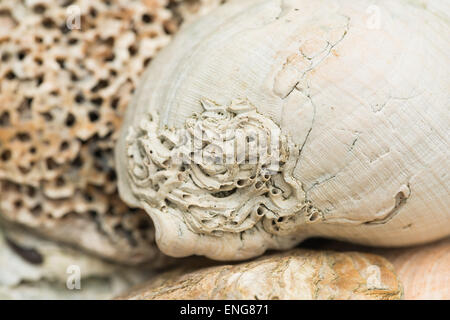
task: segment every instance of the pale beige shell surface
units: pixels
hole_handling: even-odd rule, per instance
[[[268,248],[287,248],[310,236],[327,236],[370,245],[397,246],[427,242],[450,234],[449,161],[449,114],[450,88],[447,50],[450,33],[448,7],[444,0],[422,5],[419,1],[248,0],[232,1],[181,31],[172,43],[161,52],[144,75],[136,95],[128,110],[116,152],[120,194],[130,205],[145,208],[155,222],[158,246],[166,253],[175,256],[198,254],[218,259],[243,259],[261,254]],[[270,145],[256,146],[266,151],[257,164],[251,165],[238,161],[222,165],[195,158],[189,151],[215,156],[208,148],[224,137],[231,144],[243,138],[236,134],[226,135],[239,130],[248,136],[253,131],[270,139],[276,136],[280,140],[278,153],[274,153]],[[179,140],[180,135],[189,143],[193,142],[196,128],[201,128],[208,136],[206,144],[190,151]],[[178,163],[174,160],[179,155],[190,161]],[[280,165],[274,169],[270,166],[274,161]]]

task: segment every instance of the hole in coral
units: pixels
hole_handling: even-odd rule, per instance
[[[102,149],[98,148],[95,148],[92,153],[95,158],[100,159],[103,157],[103,153]]]
[[[19,141],[23,142],[27,142],[31,140],[31,137],[29,133],[22,132],[18,132],[16,136]]]
[[[57,62],[61,69],[65,69],[65,59],[63,58],[56,58],[56,62]]]
[[[64,23],[60,25],[59,29],[61,32],[61,33],[65,35],[66,34],[70,33],[72,30],[68,27],[66,23]]]
[[[25,50],[20,50],[17,54],[17,56],[19,60],[23,60],[25,58],[27,54]]]
[[[36,4],[33,8],[33,12],[37,14],[43,14],[46,10],[47,9],[44,4]]]
[[[35,188],[30,186],[27,186],[26,191],[27,195],[31,198],[34,198],[36,194],[37,193]]]
[[[83,166],[84,162],[81,156],[79,154],[72,162],[72,166],[79,169],[80,168]]]
[[[23,205],[23,201],[21,200],[18,200],[14,201],[14,207],[17,209],[21,208]]]
[[[55,27],[55,23],[51,18],[47,17],[42,20],[42,26],[47,29],[50,29]]]
[[[130,56],[135,56],[137,54],[138,50],[136,46],[133,45],[128,48],[128,49]]]
[[[83,103],[84,101],[84,97],[83,93],[79,92],[75,97],[75,102],[78,103]]]
[[[83,195],[83,199],[84,197],[85,201],[89,202],[93,202],[94,198],[93,197],[90,193],[86,192]]]
[[[8,62],[11,57],[11,54],[7,52],[3,52],[5,53],[2,53],[1,57],[1,61],[4,62]]]
[[[115,55],[116,54],[112,53],[110,54],[106,57],[104,59],[105,62],[110,62],[114,60],[115,59]]]
[[[103,103],[103,98],[99,97],[97,97],[92,99],[91,98],[91,103],[92,103],[97,106],[101,106]]]
[[[93,210],[89,210],[88,213],[90,217],[94,219],[97,218],[98,214],[97,211]]]
[[[67,117],[65,122],[66,126],[71,127],[75,124],[76,120],[75,116],[71,113],[70,112],[67,116]]]
[[[71,45],[75,45],[77,44],[79,40],[76,38],[69,38],[68,40],[68,44]]]
[[[116,181],[117,177],[117,175],[115,171],[111,169],[111,170],[108,171],[107,176],[108,181],[112,181],[110,182]]]
[[[71,72],[70,75],[70,77],[73,82],[75,82],[79,81],[79,79],[77,75],[73,72]]]
[[[56,186],[61,187],[65,185],[65,181],[63,177],[58,177],[56,180]]]
[[[113,110],[117,110],[120,100],[120,99],[116,97],[117,98],[113,98],[110,105]]]
[[[0,116],[0,127],[5,127],[10,126],[10,113],[8,111],[4,111]]]
[[[109,86],[109,81],[104,79],[102,79],[97,82],[97,84],[90,90],[94,93],[96,93],[101,90]]]
[[[94,8],[90,8],[89,13],[90,16],[94,18],[97,17],[98,13],[96,9]]]
[[[16,78],[16,74],[12,71],[10,71],[6,74],[6,78],[9,80],[14,80]]]
[[[39,204],[35,206],[31,209],[31,213],[35,216],[39,216],[42,212],[42,206]]]
[[[59,167],[59,166],[56,161],[52,158],[47,158],[46,161],[46,165],[48,169],[49,170],[53,170]]]
[[[5,162],[10,160],[12,156],[12,154],[10,150],[6,150],[2,152],[0,158]]]
[[[31,171],[31,167],[34,166],[34,162],[30,162],[30,167],[28,168],[21,166],[18,167],[19,171],[23,174],[25,175],[29,173]]]
[[[53,115],[49,112],[43,112],[45,113],[41,113],[41,115],[47,123],[48,122],[49,122],[53,120]]]
[[[152,60],[152,58],[150,57],[148,58],[146,58],[143,63],[143,66],[146,67],[147,67]]]
[[[88,115],[89,116],[89,120],[92,122],[96,122],[98,121],[100,117],[97,111],[90,111]]]
[[[36,83],[38,87],[44,82],[44,75],[38,75],[36,79]]]
[[[153,16],[152,16],[149,14],[143,14],[142,17],[142,21],[145,23],[152,23],[154,19]]]

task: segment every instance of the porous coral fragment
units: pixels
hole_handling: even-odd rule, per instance
[[[134,263],[155,259],[160,255],[155,249],[153,225],[141,210],[130,210],[118,198],[116,191],[116,179],[112,151],[123,114],[142,71],[160,49],[167,44],[178,27],[166,0],[130,1],[126,0],[102,1],[49,1],[39,0],[22,2],[7,0],[0,2],[0,215],[10,220],[29,226],[55,239],[75,244],[109,258],[129,263]]]

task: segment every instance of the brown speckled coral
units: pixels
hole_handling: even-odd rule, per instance
[[[128,263],[135,263],[155,259],[161,255],[155,248],[153,227],[148,217],[140,210],[130,210],[118,199],[112,151],[122,116],[142,71],[160,49],[167,44],[178,27],[178,20],[173,17],[168,0],[60,1],[33,0],[24,2],[6,0],[0,2],[0,216],[35,229],[49,237],[77,245],[108,258]],[[65,21],[77,12],[69,8],[80,8],[80,29],[69,29]]]
[[[391,264],[383,258],[377,255],[352,252],[339,253],[330,251],[294,250],[285,253],[270,255],[251,262],[234,265],[228,265],[206,268],[194,271],[181,268],[161,275],[149,284],[136,289],[132,292],[118,299],[144,299],[148,300],[161,299],[294,299],[400,299],[402,295],[402,287],[394,272]]]

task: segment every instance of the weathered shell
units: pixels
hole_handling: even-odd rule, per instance
[[[424,243],[450,234],[449,159],[449,113],[450,87],[448,57],[450,30],[447,4],[444,0],[423,4],[418,1],[319,0],[307,1],[246,0],[228,3],[180,32],[174,41],[159,54],[145,74],[127,114],[116,150],[120,195],[130,205],[145,208],[156,225],[158,246],[166,253],[175,256],[198,254],[217,259],[243,259],[258,255],[270,248],[288,248],[310,236],[327,236],[369,245],[396,246]],[[249,162],[251,147],[258,151],[257,161]]]
[[[109,299],[128,290],[132,286],[147,280],[155,274],[147,268],[127,267],[111,263],[68,246],[45,240],[32,234],[26,230],[0,225],[0,300],[9,299]],[[78,283],[82,290],[75,290]],[[70,285],[74,289],[69,291]]]
[[[193,270],[185,267],[181,267],[158,276],[147,284],[139,287],[120,297],[120,299],[140,300],[173,299],[283,299],[300,299],[305,300],[342,299],[387,300],[400,299],[403,293],[401,285],[394,272],[391,264],[385,259],[379,256],[368,253],[320,251],[295,249],[281,254],[273,254],[250,262],[233,265],[225,265]]]

